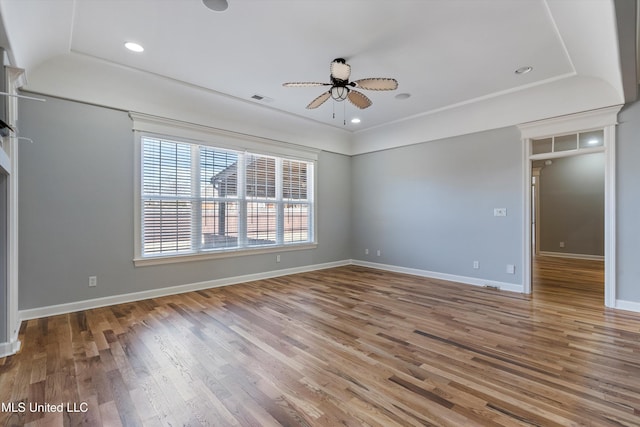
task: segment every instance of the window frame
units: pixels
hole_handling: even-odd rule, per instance
[[[133,262],[135,266],[143,266],[253,255],[317,248],[317,169],[318,150],[263,138],[162,118],[131,112],[129,114],[133,121],[134,145],[134,254]],[[279,239],[274,245],[268,245],[222,248],[203,251],[178,254],[176,253],[145,256],[142,251],[143,211],[142,183],[143,163],[142,141],[144,137],[191,144],[223,150],[276,158],[280,165],[285,160],[309,162],[312,170],[307,178],[311,181],[309,187],[309,212],[311,216],[309,241],[285,243]],[[279,203],[284,206],[287,202],[283,199]],[[251,202],[249,198],[244,202]]]

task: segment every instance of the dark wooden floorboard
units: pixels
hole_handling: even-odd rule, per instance
[[[19,354],[0,360],[0,402],[27,405],[27,412],[0,412],[0,425],[258,426],[640,426],[640,318],[638,314],[603,308],[603,265],[539,258],[534,264],[533,294],[529,296],[353,266],[348,266],[131,303],[23,322],[20,335],[23,347]],[[88,412],[29,412],[29,404],[87,405]]]

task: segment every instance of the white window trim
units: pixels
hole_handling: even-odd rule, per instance
[[[169,119],[133,112],[128,114],[133,121],[134,141],[134,256],[133,261],[135,266],[147,266],[243,256],[313,249],[317,247],[317,207],[315,187],[317,180],[317,162],[319,150],[293,144],[245,134]],[[313,185],[309,190],[312,197],[312,219],[311,242],[264,247],[229,249],[221,251],[204,252],[191,254],[173,254],[164,256],[142,257],[141,231],[142,227],[141,204],[142,158],[141,141],[143,136],[150,136],[162,138],[177,139],[184,142],[238,151],[247,151],[257,154],[270,155],[295,160],[309,161],[313,163]]]
[[[206,252],[194,254],[175,255],[163,256],[158,256],[146,258],[137,257],[133,259],[135,267],[159,265],[188,262],[210,260],[247,256],[275,253],[314,249],[319,245],[315,242],[313,243],[291,244],[284,246],[256,248],[247,248],[227,250],[219,252]]]

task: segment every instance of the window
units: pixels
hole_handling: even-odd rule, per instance
[[[264,248],[279,248],[314,242],[313,217],[313,162],[309,161],[221,148],[149,135],[141,135],[140,212],[140,258],[146,258],[201,254],[212,254]]]
[[[534,155],[589,149],[598,150],[602,148],[604,144],[604,130],[589,131],[549,137],[531,140],[531,154]]]

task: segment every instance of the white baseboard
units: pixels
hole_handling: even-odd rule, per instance
[[[0,358],[12,355],[18,352],[21,346],[21,342],[15,336],[11,341],[2,343],[0,343]]]
[[[555,257],[565,258],[578,259],[593,260],[604,261],[606,257],[598,255],[578,254],[571,253],[557,252],[544,251],[540,251],[538,255],[542,256]]]
[[[126,294],[56,305],[18,311],[20,321],[56,315],[65,314],[78,311],[118,304],[206,289],[231,285],[252,281],[349,265],[354,265],[424,277],[444,280],[476,286],[490,286],[507,291],[520,293],[524,291],[523,286],[519,284],[449,274],[358,260],[343,260],[341,261],[311,265],[219,279]],[[20,349],[20,343],[15,336],[12,341],[7,343],[0,343],[0,358],[15,353]],[[640,302],[616,300],[615,309],[640,312]]]
[[[614,308],[622,310],[630,311],[635,312],[640,312],[640,302],[629,301],[621,300],[616,300]]]
[[[357,260],[352,260],[352,264],[367,267],[389,271],[413,275],[424,277],[444,280],[477,286],[487,286],[496,287],[501,290],[503,290],[520,293],[524,292],[523,285],[470,277],[454,275],[423,270],[390,265]]]
[[[70,313],[78,311],[125,303],[206,289],[231,285],[246,282],[272,278],[288,275],[337,267],[351,264],[351,260],[341,261],[270,271],[259,273],[212,280],[151,290],[118,295],[75,302],[29,309],[19,311],[19,317],[20,321]]]

